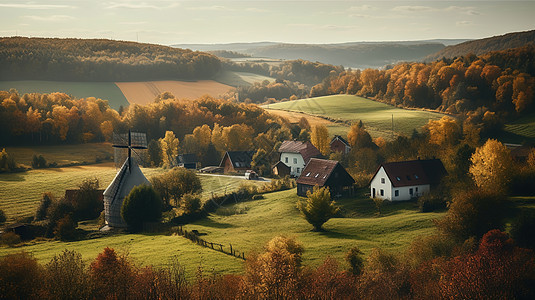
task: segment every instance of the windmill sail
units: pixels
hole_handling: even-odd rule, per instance
[[[140,165],[145,166],[148,160],[147,145],[147,139],[145,133],[133,132],[121,134],[114,133],[113,136],[114,158],[115,167],[120,168],[124,162],[129,156],[129,150],[133,153],[130,156],[132,158],[132,162]]]

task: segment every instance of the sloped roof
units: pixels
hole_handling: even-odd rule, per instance
[[[398,187],[430,184],[431,186],[439,183],[443,176],[448,175],[440,159],[431,159],[429,160],[417,160],[385,163],[381,165],[377,171],[379,170],[381,166],[384,168],[387,175],[394,187]]]
[[[345,185],[350,185],[354,183],[353,179],[347,172],[338,162],[339,161],[311,158],[309,162],[304,169],[299,177],[296,182],[300,184],[313,185],[324,186],[331,178],[334,173],[339,172],[340,177],[334,179]]]
[[[316,157],[320,157],[321,153],[313,144],[309,142],[295,141],[285,140],[279,148],[279,153],[299,153],[302,157],[306,165],[311,158]]]
[[[130,163],[131,158],[127,158],[121,168],[103,194],[106,202],[107,198],[112,203],[119,199],[121,200],[127,196],[134,187],[139,185],[146,184],[150,184],[150,183],[141,171],[138,165],[133,161]]]
[[[226,157],[228,156],[234,168],[250,168],[252,160],[252,158],[256,152],[257,151],[227,151],[220,164],[220,167],[223,167],[225,158]]]
[[[331,141],[330,144],[331,144],[336,140],[338,139],[339,140],[347,146],[351,147],[350,146],[349,144],[342,136],[338,135],[335,135]]]

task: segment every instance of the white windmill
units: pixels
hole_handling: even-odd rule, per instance
[[[105,221],[108,227],[128,227],[121,216],[121,207],[124,199],[136,185],[151,184],[141,171],[138,165],[132,157],[132,151],[137,154],[134,149],[147,149],[146,134],[133,132],[129,132],[126,134],[114,134],[114,142],[113,147],[127,149],[128,155],[121,168],[103,194],[104,198]]]

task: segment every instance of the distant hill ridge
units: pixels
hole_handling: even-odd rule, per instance
[[[188,80],[207,79],[214,77],[221,68],[221,63],[218,58],[211,54],[159,45],[101,39],[73,39],[10,37],[0,39],[0,80],[53,80],[76,81],[128,81],[143,80],[184,79]]]
[[[444,58],[450,58],[463,56],[471,53],[477,55],[484,54],[488,52],[495,51],[504,50],[512,48],[516,48],[529,45],[535,45],[535,30],[529,30],[531,31],[518,32],[476,40],[468,41],[455,45],[449,46],[437,52],[426,57],[425,62],[431,62]]]

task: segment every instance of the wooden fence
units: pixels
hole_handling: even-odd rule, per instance
[[[179,226],[176,233],[180,236],[182,236],[188,239],[201,246],[212,249],[219,252],[239,258],[245,261],[245,253],[237,250],[230,243],[228,247],[222,244],[210,242],[203,239],[199,237],[198,233],[191,231],[185,230],[180,226]]]

